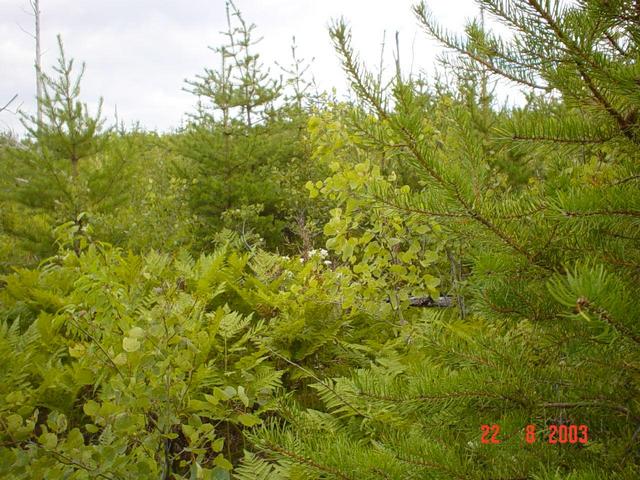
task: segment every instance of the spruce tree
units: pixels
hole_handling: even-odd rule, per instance
[[[73,73],[74,60],[67,60],[65,55],[61,37],[58,35],[59,57],[54,70],[56,78],[41,73],[43,82],[41,104],[43,119],[26,115],[23,119],[23,124],[42,152],[42,162],[61,160],[67,161],[70,175],[73,179],[78,178],[80,162],[100,151],[102,137],[99,134],[105,121],[101,119],[101,99],[95,116],[90,114],[86,105],[80,101],[80,84],[86,66],[82,65],[80,73],[74,78]]]
[[[39,100],[39,113],[35,116],[22,113],[22,121],[27,133],[24,142],[7,150],[1,166],[4,173],[2,180],[2,197],[7,207],[2,213],[2,230],[27,253],[27,264],[54,253],[55,228],[68,222],[78,232],[85,232],[90,215],[112,211],[122,200],[130,179],[125,168],[129,161],[127,149],[108,143],[110,130],[104,128],[104,120],[101,115],[102,100],[100,100],[95,114],[90,112],[86,103],[81,100],[80,89],[85,67],[82,65],[79,73],[75,73],[73,59],[67,60],[60,35],[58,39],[59,56],[51,74],[42,71],[42,96]]]
[[[176,151],[189,161],[189,165],[180,172],[190,183],[191,207],[201,220],[203,244],[210,248],[221,229],[228,229],[245,239],[244,245],[264,243],[274,249],[285,241],[294,217],[300,216],[307,203],[303,187],[308,172],[303,134],[308,115],[308,108],[295,110],[291,105],[302,106],[301,91],[295,97],[284,97],[281,82],[273,78],[268,68],[261,64],[257,50],[260,40],[255,40],[255,25],[247,23],[233,2],[226,2],[227,29],[224,33],[225,44],[212,49],[219,57],[218,68],[206,68],[203,74],[188,82],[188,90],[198,97],[198,108],[185,129],[175,139]],[[299,77],[296,81],[299,88],[304,88],[304,81]]]
[[[260,41],[254,38],[255,24],[247,24],[240,11],[233,2],[229,0],[225,6],[227,29],[223,34],[226,39],[226,45],[210,48],[220,56],[220,70],[206,68],[204,74],[198,75],[195,80],[187,82],[190,91],[201,99],[199,115],[221,113],[223,126],[229,129],[231,120],[235,119],[249,129],[257,123],[264,122],[272,102],[280,95],[280,84],[270,77],[269,71],[260,63],[260,55],[252,51]]]

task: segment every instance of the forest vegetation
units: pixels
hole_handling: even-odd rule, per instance
[[[261,480],[364,479],[591,480],[640,478],[640,6],[639,0],[477,0],[487,17],[509,28],[509,36],[497,36],[478,18],[459,37],[443,29],[424,2],[412,8],[424,32],[447,47],[439,81],[401,71],[399,64],[388,79],[359,60],[346,20],[336,20],[328,31],[354,94],[350,102],[317,91],[295,49],[282,77],[261,63],[255,29],[232,1],[227,2],[225,43],[214,47],[217,61],[185,85],[197,106],[182,129],[163,134],[111,124],[85,104],[81,93],[83,66],[66,57],[60,38],[58,63],[42,72],[41,115],[22,115],[25,136],[0,135],[0,479],[218,479]],[[501,105],[494,94],[496,82],[507,82],[527,94],[521,105]]]

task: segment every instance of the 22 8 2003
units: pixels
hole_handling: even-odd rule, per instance
[[[582,424],[578,425],[572,424],[562,424],[558,425],[554,424],[548,425],[538,434],[535,424],[528,424],[524,430],[524,439],[529,445],[541,440],[549,444],[587,444],[589,431],[588,426]],[[500,426],[497,424],[483,424],[481,427],[481,443],[486,444],[500,444]]]

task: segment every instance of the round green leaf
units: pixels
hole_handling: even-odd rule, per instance
[[[140,347],[140,343],[138,339],[136,338],[125,337],[122,342],[123,348],[125,351],[131,353],[137,351]]]

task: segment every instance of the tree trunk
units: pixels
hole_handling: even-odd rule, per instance
[[[79,160],[75,152],[71,154],[71,168],[72,178],[75,183],[76,178],[77,180],[78,174],[78,160]]]
[[[31,0],[31,4],[35,18],[35,35],[36,51],[35,58],[36,80],[36,89],[37,115],[38,129],[43,122],[41,100],[43,94],[41,57],[40,15],[39,0]]]

